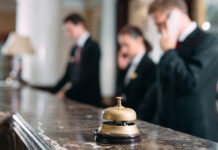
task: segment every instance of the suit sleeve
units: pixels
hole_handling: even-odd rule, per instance
[[[66,93],[67,96],[74,95],[74,94],[82,92],[87,85],[94,80],[95,80],[96,77],[98,77],[99,69],[100,51],[100,49],[97,43],[94,43],[87,49],[87,53],[85,58],[83,62],[81,62],[81,66],[80,75],[78,81],[74,81],[72,86]]]
[[[144,99],[143,100],[137,109],[137,115],[139,119],[146,121],[154,123],[152,122],[154,122],[155,112],[156,114],[157,98],[157,86],[156,82],[154,82],[147,91],[144,96]]]
[[[121,96],[123,93],[124,91],[123,87],[124,89],[123,85],[124,87],[124,82],[127,70],[127,69],[123,70],[118,70],[116,82],[116,94],[117,96]]]
[[[146,77],[147,79],[145,84],[148,85],[145,87],[147,87],[145,91],[146,91],[144,96],[143,101],[142,101],[137,109],[137,115],[139,119],[151,122],[153,122],[154,117],[156,108],[156,99],[157,101],[156,95],[157,97],[156,88],[156,65],[152,62],[150,60],[149,67],[149,72]]]
[[[198,45],[196,48],[196,54],[189,60],[191,61],[184,61],[175,50],[170,50],[164,54],[164,55],[161,59],[159,66],[161,76],[174,77],[171,79],[175,79],[174,83],[176,83],[175,87],[183,91],[190,92],[194,92],[200,84],[206,80],[206,78],[204,78],[206,74],[214,74],[214,71],[216,71],[218,66],[217,67],[218,62],[217,61],[218,55],[217,38],[213,37],[214,38],[209,38],[201,41],[203,43],[198,43]]]
[[[148,70],[150,71],[146,73],[146,78],[145,82],[147,89],[146,87],[146,91],[148,91],[156,80],[156,64],[154,64],[152,60],[149,59],[148,66]]]
[[[69,71],[69,63],[66,70],[66,71],[64,75],[60,81],[49,91],[52,93],[57,93],[66,83],[67,81],[68,83],[69,78],[68,77],[70,72]]]

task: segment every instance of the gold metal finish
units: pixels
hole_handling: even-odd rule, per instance
[[[117,99],[117,105],[118,107],[122,107],[121,100],[124,98],[120,97],[116,97]]]
[[[123,107],[121,103],[122,99],[122,97],[117,97],[117,105],[113,107],[110,107],[104,110],[103,113],[103,119],[108,120],[104,122],[103,122],[97,132],[100,134],[112,135],[116,135],[118,136],[120,135],[130,137],[136,135],[140,135],[140,133],[137,127],[134,122],[136,119],[136,112],[132,109]]]
[[[136,112],[132,109],[123,107],[121,103],[122,97],[117,97],[117,106],[111,107],[108,108],[103,111],[103,119],[115,121],[132,121],[136,120]]]
[[[114,135],[134,135],[139,134],[139,131],[135,124],[130,126],[121,126],[109,125],[102,123],[102,124],[98,131],[100,133]]]

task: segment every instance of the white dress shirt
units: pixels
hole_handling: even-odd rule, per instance
[[[179,42],[183,42],[197,27],[197,23],[193,21],[189,26],[185,28],[185,29],[180,35],[178,39]]]
[[[87,31],[77,40],[76,45],[80,47],[81,48],[83,48],[85,44],[85,43],[90,36],[90,33]]]
[[[138,66],[142,59],[145,54],[145,52],[144,52],[142,53],[141,53],[134,57],[131,62],[130,66],[125,77],[125,79],[124,84],[127,85],[128,85],[132,75],[136,70],[137,66]]]

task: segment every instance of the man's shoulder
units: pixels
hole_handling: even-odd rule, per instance
[[[149,57],[148,53],[145,53],[145,54],[142,59],[141,62],[146,65],[155,66],[155,64],[151,58]]]
[[[202,29],[198,29],[198,32],[197,37],[199,41],[199,44],[212,43],[210,44],[214,43],[212,44],[217,44],[218,36],[215,34],[204,31]]]
[[[99,45],[95,40],[91,39],[91,36],[88,40],[87,38],[86,44],[85,42],[84,48],[83,48],[86,54],[88,54],[88,55],[92,53],[93,55],[100,56],[101,54]]]
[[[86,44],[85,42],[84,48],[88,51],[92,51],[93,52],[94,51],[100,53],[100,48],[98,43],[90,37],[91,38],[87,39]]]
[[[90,38],[87,39],[86,44],[90,46],[95,46],[99,47],[99,46],[98,42],[90,37]]]
[[[155,71],[156,65],[153,61],[148,55],[149,54],[145,54],[142,59],[138,67],[141,68],[141,71],[146,73],[146,75],[148,70],[153,71],[151,70]]]
[[[192,43],[195,43],[194,46],[197,51],[197,53],[198,53],[202,52],[198,50],[206,51],[205,50],[209,51],[208,50],[216,52],[218,52],[218,36],[215,34],[207,32],[204,31],[199,28],[197,32],[197,33],[193,39]]]

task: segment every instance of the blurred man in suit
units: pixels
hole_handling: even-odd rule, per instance
[[[118,36],[118,40],[120,48],[118,55],[118,66],[120,70],[118,77],[118,81],[117,94],[120,95],[125,95],[126,101],[124,104],[126,106],[135,109],[139,114],[138,109],[139,105],[142,104],[147,107],[147,110],[143,110],[148,115],[143,119],[148,121],[152,120],[154,112],[154,103],[148,100],[144,102],[144,96],[145,98],[146,93],[155,81],[156,73],[156,67],[152,60],[148,56],[148,52],[151,48],[150,44],[143,38],[143,34],[137,27],[131,26],[125,26],[120,31]]]
[[[99,69],[100,51],[99,46],[96,42],[91,39],[90,34],[87,30],[83,18],[77,14],[71,14],[65,18],[64,23],[64,27],[66,31],[67,36],[72,39],[76,41],[76,45],[72,49],[68,62],[67,68],[65,73],[61,80],[57,84],[50,92],[56,93],[58,97],[62,98],[66,97],[72,99],[77,100],[80,102],[89,104],[97,106],[101,106],[101,100],[99,84]],[[71,82],[71,86],[67,91],[61,90],[67,82]]]
[[[158,111],[157,120],[160,125],[184,132],[214,141],[218,141],[218,132],[217,128],[215,104],[216,98],[216,84],[218,73],[218,44],[217,37],[208,33],[203,32],[197,25],[197,23],[191,21],[187,13],[187,6],[183,0],[155,0],[150,7],[150,13],[152,13],[160,33],[161,33],[160,44],[165,53],[162,57],[158,66],[157,77],[158,75]]]

